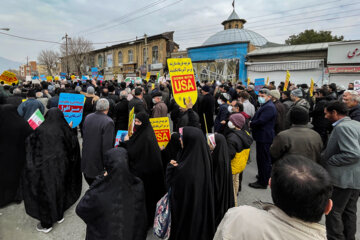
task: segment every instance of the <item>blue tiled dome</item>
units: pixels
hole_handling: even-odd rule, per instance
[[[266,38],[265,38],[261,35],[257,33],[246,29],[243,28],[239,29],[229,29],[221,31],[213,35],[206,40],[202,45],[203,46],[213,45],[220,44],[235,42],[243,42],[250,41],[250,43],[256,46],[262,46],[266,44],[268,42]]]

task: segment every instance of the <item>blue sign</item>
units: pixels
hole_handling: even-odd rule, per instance
[[[263,88],[265,84],[265,78],[258,78],[260,79],[255,79],[255,89],[254,89],[256,94],[258,95],[259,94],[259,90]]]
[[[91,67],[92,77],[96,77],[98,74],[98,68],[96,67],[92,68]]]
[[[126,141],[124,139],[127,134],[128,136],[128,131],[122,130],[118,130],[118,131],[116,136],[115,147],[118,146],[120,141],[122,142]]]
[[[42,81],[46,81],[46,76],[44,75],[40,75],[40,77]]]
[[[82,78],[82,80],[86,80],[85,81],[89,79],[88,77],[83,75]]]
[[[31,79],[35,80],[39,80],[39,77],[37,76],[35,76]]]
[[[64,79],[66,79],[66,73],[61,72],[60,74],[60,78],[63,80]]]
[[[104,76],[100,75],[98,75],[97,80],[102,81],[104,81]]]
[[[82,119],[83,113],[83,109],[85,98],[85,96],[81,94],[61,93],[60,94],[58,106],[58,107],[63,113],[65,118],[68,123],[73,122],[73,128],[77,127],[80,123]]]

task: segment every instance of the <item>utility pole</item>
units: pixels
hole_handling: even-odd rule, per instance
[[[146,70],[149,71],[148,66],[148,49],[147,36],[148,35],[144,34],[145,46],[145,62]]]
[[[27,65],[25,73],[25,76],[27,76],[27,72],[29,67],[28,62],[28,55],[26,59],[27,59]]]
[[[66,68],[67,74],[69,77],[69,68],[68,53],[68,40],[70,39],[67,34],[66,32],[65,35],[62,39],[65,39],[66,49]]]

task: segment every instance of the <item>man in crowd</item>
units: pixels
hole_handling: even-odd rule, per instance
[[[333,125],[333,130],[331,134],[326,148],[322,155],[322,163],[329,173],[334,189],[331,198],[333,201],[333,209],[326,218],[327,237],[329,240],[348,239],[355,239],[357,219],[357,201],[359,197],[360,189],[360,123],[351,119],[347,116],[348,110],[345,103],[337,101],[332,101],[325,107],[325,116]]]
[[[20,116],[21,116],[27,121],[38,108],[43,115],[45,110],[43,104],[39,101],[35,99],[36,95],[35,90],[32,90],[32,89],[27,92],[27,99],[26,101],[21,103],[18,107],[17,110]]]
[[[249,186],[253,188],[266,189],[271,172],[271,162],[270,147],[273,141],[275,135],[274,128],[277,116],[277,112],[275,107],[271,99],[270,91],[267,89],[260,89],[258,100],[261,106],[253,118],[250,123],[253,133],[253,137],[256,142],[256,156],[258,171],[258,180],[255,182],[249,184]]]
[[[136,87],[134,91],[134,98],[129,101],[129,111],[133,110],[132,109],[132,108],[136,108],[134,110],[135,114],[139,113],[140,112],[147,112],[147,107],[145,102],[143,99],[143,89],[140,87]]]
[[[116,132],[119,130],[128,130],[128,122],[129,116],[128,103],[129,103],[127,99],[128,95],[127,91],[125,90],[124,90],[120,92],[120,102],[117,103],[115,107],[114,113],[115,123],[115,128]]]
[[[11,104],[17,107],[22,103],[22,99],[23,99],[21,95],[21,91],[20,88],[15,88],[13,91],[13,95],[12,95],[8,97],[7,98],[6,104],[7,102],[7,104]]]
[[[270,151],[273,161],[273,163],[279,159],[289,154],[295,154],[303,156],[320,163],[321,158],[320,156],[323,146],[322,140],[319,134],[313,130],[307,127],[308,119],[309,118],[308,113],[304,108],[297,106],[292,109],[290,116],[290,120],[292,124],[291,128],[280,133],[275,137],[270,149]]]
[[[353,120],[360,121],[360,96],[358,92],[353,90],[348,90],[344,92],[343,97],[343,102],[346,103],[347,106],[349,110],[349,117]]]
[[[269,184],[271,189],[271,194],[274,205],[268,204],[261,204],[261,209],[249,206],[243,206],[232,208],[228,211],[218,227],[215,235],[214,240],[237,240],[260,239],[302,239],[311,240],[326,239],[326,231],[324,226],[318,223],[321,219],[324,213],[326,216],[331,211],[332,205],[331,195],[332,191],[331,179],[325,169],[313,161],[298,155],[288,155],[274,164]]]
[[[327,97],[328,93],[327,89],[319,89],[315,94],[316,101],[313,109],[310,113],[309,115],[312,119],[313,130],[320,134],[321,137],[323,142],[323,145],[326,146],[328,137],[328,131],[331,130],[331,125],[328,119],[325,118],[325,116],[324,109],[328,102]]]
[[[248,92],[244,91],[243,91],[239,94],[240,102],[242,103],[244,110],[244,112],[252,118],[255,114],[255,108],[253,104],[249,101],[250,97],[250,94]]]
[[[167,117],[168,109],[166,105],[162,100],[162,93],[159,91],[157,91],[152,93],[152,101],[154,105],[152,111],[152,118]]]
[[[96,112],[88,115],[85,120],[83,126],[83,140],[82,157],[81,168],[85,178],[88,184],[91,185],[97,175],[103,174],[104,168],[103,162],[104,156],[107,150],[113,148],[114,144],[114,123],[112,119],[107,116],[109,109],[109,103],[107,99],[101,98],[96,103]]]
[[[284,104],[279,101],[280,97],[280,92],[277,90],[270,90],[271,99],[273,102],[277,111],[277,117],[275,125],[275,135],[276,135],[285,129],[286,121],[285,123],[286,113],[286,108]]]

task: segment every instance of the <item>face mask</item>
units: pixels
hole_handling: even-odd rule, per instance
[[[228,106],[228,112],[230,113],[234,112],[232,110],[232,106]]]
[[[155,105],[156,103],[155,99],[152,99],[152,101]]]
[[[219,99],[218,98],[217,103],[220,105],[222,105],[222,101]]]
[[[228,126],[230,129],[234,129],[235,127],[235,125],[230,121],[228,122]]]
[[[261,97],[260,98],[259,96],[258,101],[260,104],[264,104],[266,102],[265,98]]]

